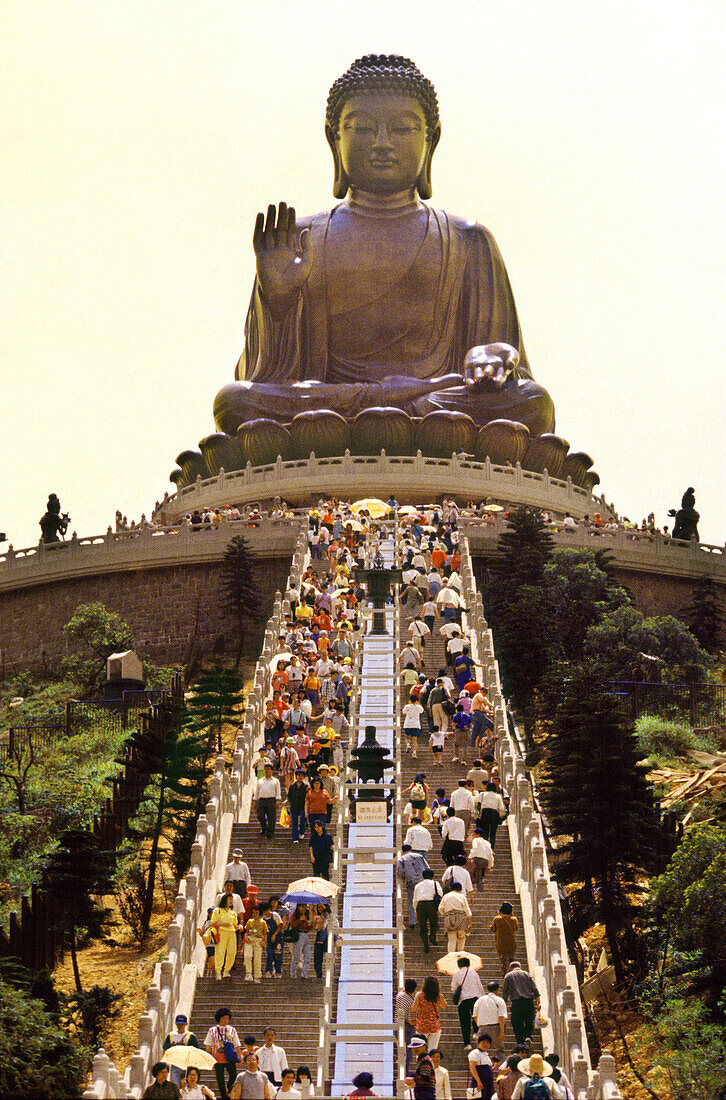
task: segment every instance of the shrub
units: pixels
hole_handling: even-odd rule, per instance
[[[697,747],[696,739],[690,727],[653,715],[643,715],[636,721],[636,736],[639,750],[648,757],[676,758],[685,756],[688,751]]]
[[[6,1100],[52,1100],[58,1097],[80,1096],[83,1090],[83,1068],[80,1055],[70,1038],[49,1014],[41,1002],[6,983],[0,1003],[0,1095]]]

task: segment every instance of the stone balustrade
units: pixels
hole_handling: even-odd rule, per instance
[[[687,541],[668,538],[658,531],[649,533],[621,528],[610,530],[582,525],[570,529],[559,522],[553,522],[549,528],[556,546],[610,552],[618,567],[640,572],[650,572],[664,575],[692,577],[702,575],[712,576],[715,581],[726,584],[726,547],[703,543],[696,540]],[[458,525],[468,539],[471,551],[478,552],[491,548],[507,528],[500,512],[486,518],[461,516]]]
[[[170,1031],[181,999],[186,968],[191,968],[192,983],[184,988],[185,997],[192,1003],[196,974],[193,958],[197,944],[197,927],[203,922],[205,914],[204,888],[214,877],[216,867],[227,858],[233,822],[243,813],[244,792],[253,779],[252,763],[259,740],[262,702],[270,691],[270,661],[278,647],[278,637],[284,622],[283,594],[278,592],[267,624],[251,690],[248,694],[243,729],[236,739],[232,765],[229,771],[223,757],[217,757],[205,811],[198,819],[196,836],[192,847],[190,868],[180,884],[167,934],[166,957],[155,967],[151,985],[147,989],[145,1011],[139,1019],[137,1048],[124,1075],[120,1074],[102,1048],[94,1058],[91,1076],[82,1100],[139,1098],[151,1081],[151,1068],[160,1056],[164,1039]],[[307,558],[307,535],[298,518],[291,530],[297,535],[288,583],[298,583]]]
[[[532,792],[523,761],[509,730],[491,632],[487,627],[480,594],[476,588],[468,538],[462,537],[460,546],[462,590],[471,636],[472,657],[481,663],[494,713],[498,763],[502,782],[510,795],[510,811],[507,819],[515,883],[522,904],[523,930],[531,973],[540,992],[543,1012],[548,1022],[543,1031],[544,1047],[559,1052],[562,1067],[572,1082],[577,1100],[620,1100],[614,1061],[608,1052],[603,1052],[596,1070],[591,1066],[576,970],[568,958],[563,920],[557,888],[550,878],[541,818],[533,807]]]
[[[448,459],[423,456],[420,451],[414,456],[387,455],[385,451],[369,456],[352,455],[347,451],[339,457],[318,458],[312,452],[307,460],[278,461],[269,465],[253,467],[249,464],[243,469],[228,473],[222,470],[214,477],[201,479],[165,497],[154,513],[155,520],[165,524],[197,509],[220,507],[226,503],[238,505],[281,497],[288,502],[307,502],[312,498],[336,496],[343,499],[376,496],[387,499],[392,489],[414,503],[450,497],[480,499],[490,495],[514,504],[527,504],[581,517],[598,511],[606,520],[614,514],[603,497],[595,497],[590,490],[575,485],[570,478],[563,480],[523,469],[520,464],[503,466],[454,454]]]
[[[290,555],[301,523],[300,515],[279,519],[263,517],[252,524],[247,520],[223,520],[218,526],[208,525],[195,529],[186,524],[160,527],[152,526],[117,532],[108,529],[106,534],[79,538],[74,534],[69,540],[48,545],[40,543],[32,547],[16,550],[11,546],[0,557],[0,590],[16,589],[70,578],[199,562],[221,560],[230,540],[240,533],[245,536],[253,553],[282,557]]]

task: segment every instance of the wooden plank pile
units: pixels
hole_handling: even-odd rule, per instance
[[[685,766],[680,768],[662,767],[655,769],[648,774],[651,781],[664,784],[668,787],[668,793],[661,801],[662,809],[667,810],[679,803],[685,804],[687,811],[683,819],[684,827],[692,820],[705,821],[723,820],[726,816],[726,754],[715,755],[693,750],[688,755],[694,762],[694,767]]]

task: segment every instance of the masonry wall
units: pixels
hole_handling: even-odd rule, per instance
[[[142,657],[157,663],[187,662],[193,646],[202,653],[234,651],[234,622],[228,614],[220,588],[221,563],[193,563],[65,580],[35,587],[0,593],[0,675],[9,676],[21,670],[55,663],[69,652],[61,630],[80,603],[99,602],[120,615],[130,626]],[[283,590],[290,566],[290,558],[258,558],[256,570],[261,607],[260,624],[250,624],[245,657],[255,657],[277,588]]]

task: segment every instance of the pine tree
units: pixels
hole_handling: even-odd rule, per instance
[[[704,649],[714,654],[720,648],[721,636],[722,615],[719,597],[719,591],[713,579],[709,576],[703,576],[694,584],[690,606],[684,611],[689,629]]]
[[[545,568],[552,558],[554,543],[540,516],[529,508],[521,507],[515,511],[508,521],[508,530],[500,537],[495,558],[488,563],[494,576],[485,593],[487,615],[493,630],[497,657],[500,663],[505,690],[513,699],[522,715],[526,739],[533,745],[537,687],[551,660],[555,646],[553,626],[553,611],[545,580]]]
[[[562,700],[552,719],[541,783],[542,800],[554,833],[561,839],[556,877],[564,882],[594,884],[600,919],[604,923],[618,981],[624,980],[622,939],[632,931],[632,920],[642,888],[643,874],[655,866],[656,822],[651,793],[640,764],[633,726],[618,710],[611,695],[604,691],[595,666],[574,667],[570,680],[564,686]]]
[[[222,594],[228,606],[230,614],[235,618],[237,626],[237,646],[235,660],[235,668],[239,667],[250,623],[254,626],[259,619],[261,612],[258,583],[254,569],[254,557],[244,536],[239,535],[232,539],[225,550],[222,567]]]
[[[150,840],[142,869],[142,900],[138,932],[139,940],[143,941],[150,927],[158,868],[162,855],[162,838],[175,848],[175,838],[188,835],[202,808],[207,779],[211,770],[208,761],[208,733],[186,728],[182,708],[168,707],[163,721],[150,723],[145,736],[140,739],[137,751],[143,758],[150,777],[140,809],[128,834],[139,843]]]
[[[222,730],[225,725],[238,729],[244,726],[244,710],[243,677],[235,670],[228,670],[216,665],[214,668],[203,673],[192,686],[186,701],[185,725],[188,730],[196,732],[208,731],[208,744],[210,751],[215,741],[218,754],[222,753]]]
[[[69,941],[76,992],[83,993],[77,958],[77,933],[82,929],[94,936],[100,935],[110,916],[109,911],[100,904],[98,896],[111,891],[111,857],[100,849],[97,838],[90,831],[75,829],[61,834],[59,846],[52,854],[45,871],[45,884],[54,897],[61,902],[61,926]]]

